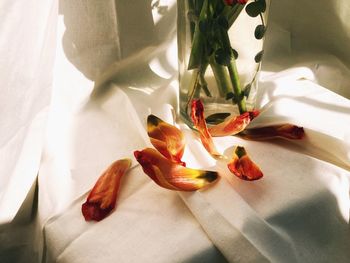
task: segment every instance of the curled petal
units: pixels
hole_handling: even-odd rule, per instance
[[[254,140],[259,140],[272,139],[278,137],[286,138],[288,139],[295,140],[299,140],[304,138],[305,134],[303,127],[299,127],[295,125],[289,124],[284,124],[280,125],[277,125],[258,128],[251,129],[247,129],[239,135],[245,139]]]
[[[86,221],[90,221],[92,220],[99,221],[103,219],[113,210],[115,206],[119,188],[121,179],[122,177],[131,166],[131,159],[123,159],[115,162],[110,165],[104,173],[100,176],[87,198],[87,200],[82,206],[82,213]]]
[[[239,133],[243,131],[247,126],[255,117],[259,115],[259,111],[252,111],[250,112],[246,112],[238,116],[233,116],[228,118],[223,122],[216,125],[212,126],[208,129],[210,134],[215,137],[226,136],[234,135]]]
[[[169,160],[155,150],[151,148],[147,148],[141,151],[135,151],[134,154],[135,157],[142,167],[144,172],[156,183],[160,186],[171,190],[184,191],[194,191],[202,188],[214,182],[219,178],[217,172],[200,170],[195,169],[187,168],[179,164],[177,164]]]
[[[194,126],[199,132],[201,141],[206,150],[212,155],[216,157],[221,157],[221,154],[217,151],[211,136],[208,130],[204,116],[204,107],[201,101],[199,100],[193,100],[191,106],[191,116]]]
[[[147,129],[150,140],[153,146],[164,156],[170,160],[174,162],[179,163],[185,166],[185,163],[181,161],[184,152],[185,146],[185,141],[183,133],[176,127],[165,122],[159,118],[153,115],[149,115],[147,119]]]
[[[228,169],[236,176],[241,179],[249,181],[257,180],[263,177],[263,174],[259,167],[250,159],[245,150],[244,147],[237,146],[234,151],[234,154],[232,159],[228,164]]]

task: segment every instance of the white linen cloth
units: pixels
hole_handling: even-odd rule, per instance
[[[265,174],[265,178],[257,182],[244,182],[232,176],[227,170],[224,163],[216,163],[205,151],[198,140],[188,128],[183,127],[187,137],[188,147],[184,159],[190,167],[199,167],[219,170],[223,177],[215,186],[204,191],[179,194],[197,220],[197,223],[174,193],[160,188],[147,178],[139,167],[134,168],[123,183],[117,210],[102,222],[96,223],[86,223],[82,218],[80,208],[86,195],[78,199],[62,213],[49,220],[45,225],[45,262],[115,262],[187,262],[219,262],[225,259],[230,262],[316,262],[347,262],[349,257],[347,249],[350,243],[348,232],[349,212],[349,172],[339,166],[349,169],[349,148],[342,144],[346,152],[325,146],[335,144],[348,130],[344,130],[343,123],[349,123],[349,114],[337,115],[339,122],[330,127],[324,125],[332,122],[334,118],[332,110],[317,107],[317,103],[322,103],[323,98],[331,99],[338,107],[349,108],[349,101],[306,80],[284,82],[281,77],[273,80],[277,87],[267,103],[261,116],[254,121],[253,125],[282,123],[287,120],[302,125],[306,128],[307,138],[301,142],[249,142],[233,137],[214,139],[220,150],[230,157],[234,145],[244,145],[252,157],[260,166]],[[95,174],[87,172],[86,168],[77,171],[81,178],[93,182],[98,172],[91,163],[90,168]],[[297,98],[304,93],[311,94],[316,106],[300,103]],[[114,88],[115,96],[123,96],[126,105],[130,104],[120,88]],[[114,114],[122,118],[125,113],[114,103]],[[166,110],[159,111],[152,109],[153,113],[171,122],[169,116],[162,116]],[[138,120],[133,118],[131,122],[124,122],[123,128],[136,125]],[[322,114],[322,121],[309,121],[318,114]],[[296,97],[290,90],[290,83],[298,92]],[[97,152],[105,154],[111,150],[97,148]],[[300,111],[304,114],[294,120],[294,115]],[[296,111],[285,111],[285,104]],[[139,150],[148,144],[140,141]],[[129,115],[134,109],[125,107]],[[268,81],[272,82],[273,76],[268,76]],[[124,154],[128,155],[133,149],[129,149]],[[206,235],[199,231],[200,225]],[[112,100],[113,96],[109,95],[107,100]],[[165,98],[155,96],[160,101]],[[217,252],[213,245],[222,253]],[[88,189],[88,183],[84,191]]]
[[[88,190],[92,186],[105,166],[117,158],[132,157],[133,150],[141,149],[149,145],[144,128],[147,115],[151,112],[172,123],[177,97],[175,27],[174,1],[152,1],[143,2],[130,0],[99,3],[91,1],[61,1],[54,75],[54,87],[49,116],[48,130],[39,175],[39,206],[36,232],[40,234],[33,242],[33,249],[39,254],[31,257],[14,255],[24,252],[20,234],[24,229],[30,234],[34,232],[33,227],[1,227],[0,262],[81,262],[338,262],[348,262],[349,233],[350,101],[328,90],[349,98],[348,80],[349,54],[347,47],[350,29],[345,21],[350,7],[346,0],[329,1],[321,0],[316,5],[304,0],[291,1],[281,0],[272,2],[269,34],[267,39],[265,64],[259,99],[263,112],[250,126],[258,126],[288,121],[305,127],[307,138],[301,142],[278,141],[260,142],[248,142],[235,137],[214,138],[218,148],[230,158],[235,144],[244,145],[252,157],[264,171],[265,178],[256,182],[243,182],[229,174],[223,162],[217,162],[208,155],[192,132],[185,126],[181,126],[186,134],[188,144],[185,155],[188,166],[219,170],[223,178],[214,186],[204,191],[178,194],[158,187],[137,166],[124,178],[116,211],[100,223],[86,223],[79,210]],[[11,221],[19,206],[0,199],[1,212],[10,215],[6,221]],[[23,178],[11,172],[0,174],[16,187]],[[34,168],[28,173],[30,184],[18,191],[24,200],[35,177]],[[39,159],[41,146],[27,148]],[[48,73],[46,83],[50,83],[50,67],[47,61],[44,68]],[[1,185],[9,195],[17,196],[10,187]],[[7,82],[10,70],[1,77],[1,81]],[[11,157],[12,150],[7,149],[3,155]],[[58,17],[51,13],[49,21],[54,21]],[[32,84],[42,93],[43,86]],[[112,79],[114,84],[101,85]],[[14,68],[23,69],[16,61]],[[1,36],[1,41],[11,35]],[[30,154],[23,154],[27,161]]]
[[[6,223],[11,222],[26,196],[35,180],[39,166],[45,125],[46,112],[50,103],[53,61],[54,57],[55,30],[57,21],[54,16],[56,3],[52,1],[42,1],[38,2],[28,1],[20,8],[20,2],[5,1],[0,4],[0,15],[5,23],[1,23],[1,36],[0,40],[1,62],[0,78],[1,84],[0,110],[1,114],[0,145],[0,182],[0,223]]]
[[[30,223],[35,210],[35,193],[36,179],[40,163],[47,120],[47,113],[51,98],[52,82],[52,71],[54,60],[57,18],[57,2],[52,0],[26,1],[19,1],[5,0],[0,2],[0,262],[16,262],[20,257],[27,258],[32,258],[35,253],[33,248],[37,246],[33,240],[35,230],[34,225]]]

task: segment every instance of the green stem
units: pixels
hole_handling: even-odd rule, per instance
[[[210,65],[212,69],[215,79],[218,89],[219,93],[221,97],[225,98],[228,93],[232,92],[232,87],[228,73],[226,67],[218,64],[218,63],[215,62],[215,60],[214,56],[211,56],[210,59]]]
[[[230,61],[226,66],[216,63],[214,56],[209,57],[209,61],[207,55],[208,48],[207,46],[209,36],[201,31],[199,27],[199,21],[205,21],[208,17],[212,19],[215,9],[212,0],[201,0],[195,1],[188,0],[189,9],[196,14],[200,14],[198,20],[195,24],[194,29],[191,21],[192,44],[189,62],[188,65],[188,70],[193,70],[192,74],[192,78],[188,92],[188,105],[194,97],[199,96],[202,88],[207,96],[211,96],[204,76],[209,62],[212,69],[214,74],[220,96],[225,98],[227,94],[233,91],[235,95],[235,102],[237,103],[240,113],[246,112],[246,103],[240,85],[239,77],[229,38],[227,30],[221,29],[214,33],[218,37],[220,45],[231,57]],[[245,6],[243,5],[237,5],[232,8],[224,10],[224,16],[226,16],[228,20],[229,26],[231,26]]]
[[[188,12],[190,12],[194,15],[196,15],[195,4],[194,5],[194,0],[188,0]],[[194,34],[195,30],[195,25],[197,24],[193,21],[188,22],[190,23],[191,40],[192,42]],[[189,19],[188,14],[186,14],[186,18],[184,19]]]
[[[227,66],[229,72],[230,78],[235,96],[235,101],[238,105],[239,111],[241,114],[247,111],[246,106],[245,98],[242,92],[240,83],[239,76],[235,60],[230,41],[228,34],[228,32],[224,30],[221,30],[221,36],[223,47],[230,56],[230,61],[228,65]]]
[[[198,85],[199,77],[199,69],[194,69],[192,72],[191,80],[188,91],[187,96],[189,101],[191,101],[193,99],[195,92],[196,94],[196,89]]]
[[[199,71],[199,83],[201,87],[201,89],[205,92],[206,96],[210,97],[212,96],[211,93],[208,88],[208,85],[205,79],[205,73],[207,69],[208,65],[208,63],[205,63],[205,65],[201,65]]]
[[[239,77],[236,65],[235,60],[236,59],[232,58],[229,65],[227,66],[229,73],[235,96],[236,101],[239,109],[240,114],[241,114],[247,111],[246,106],[245,96],[243,94],[240,85]]]
[[[188,65],[188,70],[194,69],[199,67],[204,61],[205,63],[205,46],[206,40],[204,35],[201,31],[199,27],[199,22],[197,22],[195,28],[193,37],[191,50],[190,57]],[[201,11],[200,10],[199,21],[203,20],[207,17],[208,3],[209,0],[204,0]]]

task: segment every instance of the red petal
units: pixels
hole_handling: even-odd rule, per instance
[[[107,169],[99,178],[87,198],[87,200],[82,206],[82,212],[86,221],[94,220],[99,221],[103,219],[113,210],[115,206],[121,178],[124,175],[131,165],[131,159],[123,159],[115,162],[110,165]]]
[[[247,126],[250,122],[252,120],[259,114],[259,111],[252,111],[250,112],[246,112],[238,116],[228,117],[225,121],[214,126],[209,127],[209,132],[212,136],[216,137],[223,136],[228,136],[237,134],[243,131]]]
[[[250,159],[245,150],[244,147],[239,146],[235,148],[234,154],[232,159],[228,164],[228,169],[235,175],[239,178],[241,179],[250,181],[257,180],[263,177],[263,174],[259,167]]]
[[[204,114],[204,107],[201,101],[199,100],[193,100],[191,106],[191,116],[194,126],[199,132],[201,141],[206,150],[212,155],[218,157],[222,155],[217,151],[211,136],[209,132],[205,121]]]
[[[305,134],[303,127],[299,127],[295,125],[289,124],[284,124],[280,125],[270,126],[265,127],[250,129],[245,130],[244,132],[239,135],[245,139],[256,140],[272,139],[278,137],[280,137],[295,140],[299,140],[303,138]]]
[[[217,180],[218,176],[216,172],[200,170],[193,169],[184,167],[181,165],[173,162],[169,160],[155,150],[150,148],[147,148],[141,151],[135,151],[134,153],[135,157],[142,167],[144,172],[155,182],[160,186],[167,189],[181,191],[194,191],[202,188],[212,183]]]
[[[147,119],[147,129],[150,140],[152,144],[161,154],[167,158],[172,161],[180,164],[185,165],[185,163],[181,161],[184,152],[185,146],[185,140],[182,132],[176,127],[165,122],[159,118],[153,115],[149,115]]]

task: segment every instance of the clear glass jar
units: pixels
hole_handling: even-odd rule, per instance
[[[257,81],[263,55],[263,45],[269,4],[269,0],[251,0],[244,4],[238,3],[246,1],[212,0],[178,0],[178,42],[180,97],[180,111],[182,119],[192,127],[190,116],[191,100],[200,98],[203,103],[208,123],[217,123],[232,114],[237,115],[254,109],[257,92]],[[229,2],[236,2],[232,5],[228,5]]]

